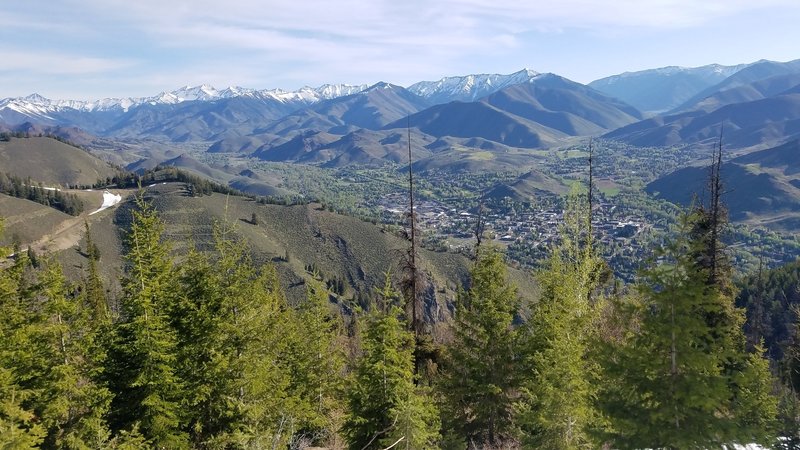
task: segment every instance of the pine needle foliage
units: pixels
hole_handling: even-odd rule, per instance
[[[163,239],[164,226],[152,205],[145,201],[141,192],[136,198],[136,205],[130,230],[126,237],[127,250],[125,255],[128,265],[126,273],[122,280],[122,292],[120,317],[114,327],[114,341],[110,352],[108,376],[109,384],[116,393],[111,410],[112,425],[117,430],[129,430],[138,424],[142,433],[154,446],[179,449],[188,447],[188,437],[183,429],[184,411],[182,404],[183,383],[176,373],[177,341],[175,333],[169,322],[169,313],[175,301],[177,289],[170,244]]]
[[[732,307],[733,299],[715,284],[710,284],[709,267],[699,263],[695,255],[703,253],[702,242],[691,238],[692,234],[686,231],[665,247],[658,262],[643,271],[637,297],[629,300],[621,310],[627,322],[640,324],[627,337],[608,348],[604,364],[607,379],[599,402],[608,420],[605,436],[613,446],[621,448],[710,448],[725,445],[755,443],[769,444],[776,407],[768,365],[761,352],[747,353],[742,329],[743,312]],[[693,229],[692,214],[683,219],[684,230]]]
[[[399,307],[387,303],[401,296],[390,288],[387,276],[387,287],[383,290],[384,311],[374,310],[368,314],[359,328],[363,331],[361,357],[357,360],[354,372],[347,391],[350,413],[342,429],[344,434],[349,440],[349,447],[356,450],[385,448],[403,438],[396,448],[413,449],[433,449],[438,448],[440,426],[438,412],[427,388],[414,386],[414,335],[401,318],[403,313]]]
[[[588,208],[585,197],[573,190],[568,197],[559,244],[553,247],[549,257],[537,275],[541,290],[540,300],[532,307],[532,316],[525,329],[524,370],[526,375],[522,397],[518,405],[517,417],[523,441],[527,446],[546,449],[571,449],[596,447],[589,432],[598,418],[592,402],[596,394],[597,363],[591,351],[595,337],[598,314],[602,301],[596,293],[603,264],[593,246]]]
[[[472,446],[489,446],[493,448],[512,442],[514,438],[513,407],[519,393],[521,371],[519,364],[519,331],[513,322],[521,304],[516,289],[508,283],[506,269],[502,256],[497,249],[484,247],[480,251],[471,272],[470,289],[459,296],[452,328],[453,341],[446,349],[439,390],[443,400],[443,415],[445,429],[450,433],[461,437]]]

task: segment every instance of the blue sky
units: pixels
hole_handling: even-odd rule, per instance
[[[473,73],[509,73],[525,68],[555,73],[583,83],[614,74],[670,65],[695,66],[716,63],[729,65],[764,59],[786,61],[800,58],[800,0],[414,0],[194,0],[25,0],[0,2],[0,98],[25,95],[35,92],[51,98],[94,99],[105,97],[146,96],[188,85],[209,84],[222,88],[233,85],[262,89],[271,88],[293,89],[330,83],[362,84],[383,81],[405,86],[417,81]]]

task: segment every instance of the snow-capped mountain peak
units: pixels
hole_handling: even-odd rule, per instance
[[[408,90],[417,95],[434,102],[457,100],[464,101],[473,101],[509,86],[530,82],[538,78],[541,74],[530,69],[524,69],[508,75],[496,74],[484,74],[448,77],[443,78],[437,81],[424,81],[409,86]]]
[[[294,91],[275,89],[258,90],[236,86],[231,86],[221,90],[207,84],[184,86],[169,92],[165,91],[153,96],[134,98],[108,98],[90,101],[74,100],[52,100],[38,94],[33,94],[19,98],[7,98],[0,101],[0,109],[9,108],[22,114],[48,118],[51,114],[74,110],[81,112],[127,111],[131,108],[144,104],[155,105],[171,105],[192,101],[212,101],[240,97],[249,97],[264,100],[273,100],[286,103],[312,104],[358,93],[369,89],[390,88],[396,86],[386,83],[378,83],[371,85],[325,84],[315,88],[307,86]],[[534,80],[540,74],[528,68],[508,75],[486,74],[442,78],[438,81],[417,83],[407,88],[412,92],[433,102],[457,100],[470,101],[477,99],[508,86]]]
[[[220,92],[212,86],[204,84],[199,86],[186,86],[171,92],[174,95],[181,101],[194,101],[198,100],[203,101],[210,101],[220,98]]]
[[[50,100],[44,97],[37,93],[32,94],[22,98],[21,100],[32,103],[43,104],[49,104]]]

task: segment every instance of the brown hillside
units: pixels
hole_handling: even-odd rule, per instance
[[[23,178],[30,178],[35,181],[55,185],[89,185],[114,174],[114,169],[103,161],[80,149],[48,137],[33,137],[29,138],[11,138],[10,141],[0,142],[0,171],[10,173]]]

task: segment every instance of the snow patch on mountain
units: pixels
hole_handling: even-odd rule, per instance
[[[408,90],[417,95],[436,103],[456,100],[463,101],[473,101],[491,94],[502,89],[513,85],[532,82],[542,75],[530,69],[524,69],[508,75],[496,74],[484,74],[448,77],[443,78],[437,81],[422,81],[409,86]]]
[[[170,92],[162,92],[154,96],[135,98],[108,98],[90,101],[72,100],[52,100],[37,94],[15,98],[7,98],[0,100],[0,110],[9,109],[32,118],[52,120],[51,114],[71,110],[86,112],[98,112],[118,110],[126,112],[133,107],[145,104],[157,105],[162,104],[176,104],[191,101],[215,101],[228,98],[247,97],[265,100],[273,100],[285,103],[303,103],[310,104],[363,91],[369,85],[326,84],[317,88],[304,87],[296,91],[286,91],[279,89],[269,89],[259,90],[234,86],[219,90],[212,86],[204,84],[197,86],[185,86]]]

